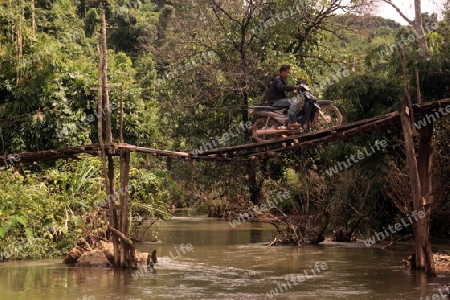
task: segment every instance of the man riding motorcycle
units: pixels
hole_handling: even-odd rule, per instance
[[[266,98],[270,102],[270,106],[257,105],[250,108],[248,113],[252,114],[252,137],[257,142],[265,142],[274,140],[282,137],[288,134],[298,134],[302,132],[311,131],[339,126],[342,124],[342,116],[338,108],[333,105],[333,101],[329,100],[319,100],[311,93],[309,87],[299,80],[295,86],[288,86],[285,80],[290,76],[290,69],[288,65],[283,65],[280,69],[280,75],[273,79],[270,88],[267,93]],[[293,98],[289,99],[286,95],[286,91],[295,91],[299,91]]]
[[[297,119],[298,113],[298,103],[292,99],[288,99],[285,92],[297,90],[301,87],[298,85],[292,86],[288,86],[286,83],[287,78],[290,76],[290,65],[281,65],[279,72],[279,76],[275,77],[271,84],[268,94],[268,98],[270,106],[283,108],[284,107],[289,107],[288,118],[289,116],[289,121],[288,128],[298,128],[302,126],[306,126],[306,122],[302,122],[303,124],[299,124]]]
[[[288,91],[292,91],[300,89],[298,85],[292,86],[288,86],[286,83],[287,78],[290,76],[290,65],[281,65],[279,72],[279,76],[275,77],[271,84],[268,94],[268,98],[270,106],[283,108],[284,107],[289,107],[289,112],[288,114],[289,118],[289,122],[288,127],[293,128],[298,128],[301,126],[297,121],[297,117],[298,107],[296,102],[292,100],[287,98],[286,93]]]

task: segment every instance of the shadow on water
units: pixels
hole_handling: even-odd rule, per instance
[[[254,299],[271,299],[266,294],[278,287],[279,294],[273,298],[281,299],[418,299],[438,293],[438,289],[449,283],[449,274],[428,280],[423,274],[406,271],[400,261],[409,254],[410,245],[405,243],[397,246],[395,250],[368,249],[362,243],[344,244],[325,243],[318,246],[294,247],[267,247],[265,243],[273,237],[273,227],[267,224],[246,223],[234,228],[224,221],[200,218],[176,218],[156,228],[160,239],[165,243],[144,244],[137,247],[142,251],[158,250],[159,261],[154,272],[149,272],[92,268],[88,269],[67,267],[58,260],[48,260],[4,263],[0,265],[0,299],[44,299],[48,300],[59,299]],[[287,285],[287,279],[294,277],[298,279],[303,276],[304,282]],[[326,270],[321,269],[323,262],[327,266]],[[186,247],[190,243],[192,248]]]

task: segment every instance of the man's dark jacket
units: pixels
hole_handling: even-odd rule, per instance
[[[290,91],[294,91],[294,87],[286,85],[282,78],[278,75],[273,81],[271,84],[268,95],[269,104],[272,104],[281,99],[283,99],[287,98],[286,93],[284,92]]]

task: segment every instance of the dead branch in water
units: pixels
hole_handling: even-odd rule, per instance
[[[392,246],[398,242],[402,240],[406,239],[414,235],[410,234],[408,234],[408,235],[398,238],[393,241],[387,245],[380,248],[382,249],[386,249]]]

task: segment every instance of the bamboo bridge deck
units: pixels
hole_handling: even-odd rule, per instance
[[[290,136],[272,141],[260,143],[252,143],[231,147],[223,147],[209,150],[195,154],[191,152],[162,150],[121,143],[104,143],[107,155],[116,156],[123,151],[149,154],[155,156],[194,160],[226,161],[254,159],[259,157],[268,156],[273,156],[285,152],[294,151],[300,148],[329,143],[336,140],[347,140],[350,136],[360,135],[365,136],[370,134],[375,131],[392,130],[401,130],[400,116],[398,111],[366,119],[332,128]],[[84,153],[98,156],[101,152],[101,148],[99,144],[79,146],[33,152],[20,153],[20,163],[31,163],[39,161],[62,159],[78,159],[77,155]],[[438,109],[442,108],[450,110],[450,98],[419,104],[413,106],[414,115],[416,123],[428,115],[432,116],[436,116]],[[0,157],[0,166],[9,165],[11,160],[9,155],[4,155]]]

